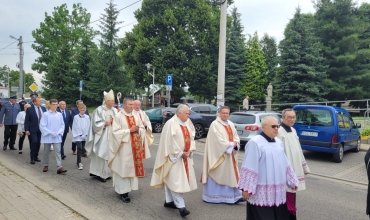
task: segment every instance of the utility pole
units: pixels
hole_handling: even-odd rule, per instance
[[[227,6],[227,0],[223,0],[221,3],[220,28],[219,47],[219,55],[218,70],[218,74],[217,95],[217,106],[222,105],[223,107],[224,103],[225,97],[224,98],[225,90],[225,72],[226,52],[226,34]]]
[[[20,51],[20,67],[19,84],[20,96],[23,97],[24,95],[24,85],[23,80],[24,80],[23,63],[23,45],[22,36],[20,36],[19,40],[19,44],[18,44]]]

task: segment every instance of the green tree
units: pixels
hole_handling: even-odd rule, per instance
[[[276,40],[275,38],[270,36],[266,33],[265,33],[261,39],[260,42],[261,46],[264,56],[267,69],[266,75],[266,79],[267,78],[265,87],[267,87],[269,83],[273,83],[273,82],[275,78],[278,65],[277,45]]]
[[[79,97],[79,81],[82,77],[78,68],[78,56],[82,47],[81,43],[85,40],[91,40],[94,35],[94,31],[89,25],[91,15],[79,4],[73,4],[72,11],[69,11],[66,4],[54,8],[52,15],[45,14],[45,21],[40,23],[40,28],[31,31],[36,43],[32,44],[32,48],[41,55],[32,63],[32,69],[44,74],[42,82],[44,86],[43,96],[47,99],[54,98],[63,99],[70,103],[74,103]]]
[[[327,90],[325,86],[325,81],[327,76],[325,72],[326,67],[324,64],[325,59],[321,56],[321,47],[318,39],[314,34],[312,25],[309,21],[310,14],[307,15],[301,14],[301,9],[297,7],[294,17],[291,19],[284,32],[285,39],[280,42],[279,48],[281,53],[280,62],[280,71],[276,78],[275,89],[276,93],[275,97],[280,102],[312,102],[325,100],[323,97],[327,94]]]
[[[245,56],[246,62],[245,67],[246,71],[246,75],[245,80],[238,81],[240,90],[239,91],[241,94],[249,96],[249,100],[253,102],[264,102],[265,96],[266,87],[265,87],[267,79],[266,78],[266,71],[267,67],[266,66],[264,57],[263,52],[260,45],[257,33],[255,33],[247,42],[246,47],[246,51]]]
[[[3,86],[7,86],[8,84],[8,80],[10,77],[10,69],[7,65],[3,65],[5,66],[0,67],[0,84]]]
[[[369,62],[370,55],[369,50],[369,37],[363,38],[365,32],[368,31],[369,23],[364,21],[361,17],[355,1],[351,0],[316,0],[315,5],[316,10],[315,17],[315,32],[320,39],[323,45],[323,54],[327,61],[327,73],[330,80],[327,86],[331,89],[326,98],[332,100],[357,99],[366,98],[370,96],[370,89],[367,83],[370,81]]]
[[[27,92],[32,92],[29,87],[32,83],[35,83],[35,80],[32,73],[24,73],[24,90],[27,94]],[[10,85],[18,87],[19,85],[19,71],[13,70],[11,70],[10,73]],[[12,92],[12,94],[16,94],[16,92]]]
[[[84,94],[88,97],[91,102],[93,100],[97,103],[101,102],[103,91],[109,91],[111,88],[115,93],[120,92],[125,96],[129,96],[133,86],[130,75],[125,71],[123,62],[119,55],[118,40],[119,25],[123,22],[117,21],[117,19],[119,12],[112,0],[108,4],[107,8],[104,9],[105,13],[101,14],[99,27],[101,28],[100,34],[101,38],[99,46],[92,55],[92,61],[89,66],[88,80],[86,82],[86,86],[87,90]]]
[[[225,85],[225,104],[229,106],[233,110],[237,110],[243,99],[242,94],[239,93],[239,90],[235,83],[239,80],[244,80],[246,76],[245,63],[246,63],[245,54],[246,51],[245,46],[245,38],[243,34],[243,27],[241,23],[240,14],[238,12],[236,7],[234,7],[231,14],[232,20],[230,30],[229,37],[227,41],[226,56]]]
[[[152,82],[152,77],[147,74],[145,63],[152,63],[156,68],[156,72],[155,83],[161,84],[165,84],[165,75],[169,73],[173,73],[173,90],[170,94],[178,98],[182,97],[185,93],[179,85],[184,85],[184,81],[188,83],[192,94],[207,97],[213,97],[216,93],[219,26],[219,9],[202,0],[194,0],[182,1],[170,0],[166,1],[148,0],[144,0],[140,9],[135,12],[135,16],[138,22],[131,32],[126,33],[125,37],[122,41],[120,47],[122,51],[121,55],[126,65],[126,70],[132,75],[137,87],[143,89],[148,87]]]

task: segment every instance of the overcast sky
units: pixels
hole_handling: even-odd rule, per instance
[[[71,8],[73,3],[81,3],[92,16],[91,22],[97,20],[104,11],[109,0],[104,1],[100,0],[4,0],[0,0],[0,13],[1,17],[0,22],[0,66],[8,65],[12,70],[18,70],[15,63],[19,62],[19,50],[16,43],[4,49],[2,49],[16,40],[9,38],[10,34],[17,38],[22,35],[24,46],[24,69],[27,73],[32,72],[38,84],[40,85],[41,75],[31,70],[31,65],[38,56],[38,54],[31,47],[33,39],[31,32],[40,27],[40,22],[44,22],[45,12],[50,15],[55,7],[65,3]],[[234,0],[235,4],[228,9],[230,12],[231,7],[235,6],[241,14],[242,24],[244,25],[245,33],[253,34],[256,30],[261,37],[265,32],[274,37],[279,41],[283,39],[284,28],[288,22],[293,16],[296,8],[300,6],[303,13],[314,13],[313,5],[310,0]],[[124,37],[125,33],[131,30],[136,21],[133,12],[141,7],[142,2],[134,3],[139,0],[115,0],[118,9],[126,8],[121,11],[118,20],[124,22],[118,37]],[[97,22],[92,26],[98,30]],[[358,0],[359,4],[366,0]]]

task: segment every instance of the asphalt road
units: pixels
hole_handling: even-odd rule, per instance
[[[123,203],[113,189],[111,179],[104,183],[89,176],[89,158],[83,158],[84,170],[78,170],[76,164],[76,156],[72,155],[70,134],[68,135],[65,150],[67,157],[63,162],[63,167],[69,171],[64,175],[56,175],[56,166],[54,152],[50,152],[50,159],[49,172],[42,173],[42,164],[31,165],[29,159],[29,150],[28,141],[26,140],[23,154],[19,155],[17,151],[0,151],[0,162],[41,189],[53,196],[88,219],[181,219],[178,211],[163,207],[164,189],[154,189],[149,186],[160,135],[155,133],[155,144],[150,147],[152,157],[144,162],[146,177],[139,179],[139,190],[130,193],[132,202],[128,204]],[[298,193],[297,199],[298,213],[298,219],[303,220],[347,219],[352,220],[368,219],[365,214],[367,186],[363,184],[358,184],[336,179],[314,175],[307,175],[307,190]],[[246,219],[246,208],[244,203],[238,205],[216,204],[210,204],[203,202],[201,198],[202,186],[198,183],[198,189],[184,195],[187,209],[192,213],[186,219]],[[194,166],[197,178],[200,177],[203,157],[200,151],[194,158]],[[363,154],[353,154],[354,160],[363,161]],[[3,143],[3,127],[0,131],[0,143]],[[205,140],[201,140],[196,143],[201,148]],[[40,158],[43,159],[43,145],[40,151]],[[315,164],[320,163],[317,159],[313,158]],[[307,159],[309,165],[312,159]]]

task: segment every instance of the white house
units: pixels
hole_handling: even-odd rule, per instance
[[[9,97],[9,91],[8,87],[6,87],[0,86],[0,97]]]

